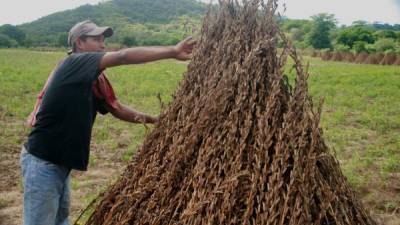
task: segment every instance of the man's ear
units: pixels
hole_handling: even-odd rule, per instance
[[[75,43],[77,50],[79,50],[83,49],[84,40],[83,40],[79,38],[75,41]]]

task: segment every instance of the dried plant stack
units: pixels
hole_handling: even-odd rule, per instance
[[[376,224],[357,199],[342,173],[336,159],[330,154],[324,141],[320,127],[320,108],[314,109],[308,91],[306,70],[302,66],[296,53],[280,31],[275,21],[276,17],[277,0],[264,1],[251,0],[240,3],[230,0],[221,1],[218,7],[211,7],[204,20],[198,46],[171,103],[166,107],[161,115],[160,122],[148,136],[118,181],[104,193],[97,203],[87,222],[88,225],[107,224],[189,225],[212,224],[218,225],[231,224],[285,224],[289,225],[310,224]],[[296,75],[294,86],[290,86],[284,73],[284,67],[288,56],[294,58]],[[277,53],[277,40],[283,40],[286,46],[281,54]]]

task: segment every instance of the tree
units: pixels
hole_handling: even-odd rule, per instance
[[[0,32],[0,47],[13,47],[17,45],[17,42],[13,39],[12,39],[8,36],[4,34],[1,34]]]
[[[6,24],[0,27],[0,33],[6,35],[12,39],[13,39],[18,42],[19,45],[23,45],[24,44],[25,36],[26,36],[24,32],[22,30],[15,26],[8,24]]]
[[[136,38],[132,36],[125,36],[124,38],[123,36],[122,44],[129,47],[130,46],[137,46],[138,44]]]
[[[308,41],[310,45],[316,49],[332,48],[332,42],[331,44],[330,34],[332,30],[336,27],[337,21],[334,17],[334,16],[335,15],[331,14],[322,13],[311,17],[313,21],[313,25],[308,37]]]
[[[391,25],[387,23],[374,22],[372,25],[372,27],[378,30],[391,30],[396,31],[396,30],[398,31],[400,27],[400,24],[397,24]]]
[[[354,41],[353,48],[356,53],[366,52],[370,51],[367,48],[368,43],[364,41],[356,41],[355,43]]]
[[[383,38],[378,40],[373,44],[373,48],[378,52],[393,51],[395,51],[397,47],[395,40],[390,38]]]
[[[397,33],[395,31],[389,30],[381,30],[376,32],[375,31],[375,36],[378,38],[388,38],[397,39]]]
[[[367,26],[370,24],[366,21],[362,20],[356,20],[358,21],[354,21],[352,24],[352,26]]]
[[[341,31],[337,38],[337,42],[341,44],[346,45],[350,48],[353,48],[354,43],[359,41],[364,42],[370,44],[375,42],[375,39],[372,30],[360,26],[356,26],[354,27],[350,27],[345,29]]]
[[[60,33],[59,35],[58,33],[57,46],[67,47],[68,45],[68,34],[66,33]]]
[[[296,28],[300,30],[305,33],[306,33],[310,32],[312,24],[312,22],[308,20],[287,19],[286,19],[282,21],[282,26],[281,26],[284,31],[289,32],[293,29]]]

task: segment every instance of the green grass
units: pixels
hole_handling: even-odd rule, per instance
[[[400,172],[400,67],[390,66],[363,65],[333,62],[324,62],[318,59],[306,58],[310,63],[309,88],[316,104],[322,95],[325,99],[321,124],[324,131],[324,138],[331,150],[334,151],[342,166],[342,170],[351,184],[360,194],[366,203],[377,204],[374,208],[386,208],[400,204],[399,194],[394,198],[380,202],[377,200],[389,190],[394,180],[392,175]],[[36,95],[40,90],[52,68],[66,54],[27,51],[23,50],[0,50],[0,152],[9,149],[18,149],[26,138],[28,131],[23,125],[24,120],[32,110]],[[141,111],[152,114],[159,114],[160,106],[156,96],[159,92],[164,102],[169,102],[186,68],[185,64],[171,60],[141,65],[134,65],[110,69],[106,71],[120,102]],[[111,155],[123,150],[119,160],[129,161],[148,131],[141,125],[134,125],[114,119],[111,115],[98,117],[94,127],[92,142],[95,147]],[[92,157],[89,163],[96,164],[103,160]],[[80,183],[73,183],[74,188],[79,189]],[[86,201],[94,197],[90,196]]]
[[[310,59],[310,91],[315,100],[324,95],[325,101],[321,125],[324,129],[325,139],[331,148],[335,149],[338,153],[338,158],[342,161],[343,171],[353,185],[358,186],[365,185],[372,167],[382,183],[389,173],[396,173],[400,172],[399,164],[400,148],[400,68],[395,66],[362,65],[334,62],[323,62],[317,59]]]

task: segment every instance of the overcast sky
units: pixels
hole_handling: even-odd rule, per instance
[[[369,22],[376,22],[374,21],[389,23],[393,24],[400,23],[400,0],[314,0],[280,0],[280,3],[286,3],[287,12],[283,14],[290,18],[303,19],[307,19],[311,16],[323,12],[335,14],[340,24],[350,25],[354,20],[365,20]],[[68,9],[72,9],[84,4],[96,4],[105,0],[18,0],[0,0],[0,25],[7,24],[17,25],[23,23],[30,22],[52,13]],[[202,1],[209,2],[207,0]]]

